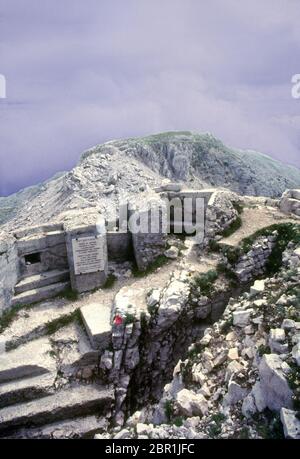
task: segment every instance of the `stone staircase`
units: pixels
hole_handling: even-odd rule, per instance
[[[52,346],[48,338],[44,337],[26,344],[12,351],[1,353],[0,358],[0,438],[30,438],[35,436],[39,438],[52,438],[55,432],[59,431],[64,438],[68,435],[82,437],[98,431],[105,420],[105,416],[110,410],[114,397],[113,389],[97,384],[83,385],[77,382],[56,391],[55,383],[58,377],[56,361],[53,354]],[[102,420],[97,419],[102,415]]]
[[[12,300],[12,306],[30,304],[52,298],[63,292],[65,289],[70,287],[69,274],[69,270],[54,270],[37,274],[21,279],[15,287],[15,294]]]
[[[53,394],[24,403],[20,403],[0,409],[0,436],[11,433],[17,429],[24,427],[28,428],[47,425],[59,421],[67,421],[72,422],[73,418],[91,415],[99,415],[104,414],[108,411],[113,400],[113,391],[103,386],[97,385],[78,385],[71,388],[59,390]]]

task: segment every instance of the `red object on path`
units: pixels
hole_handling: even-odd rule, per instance
[[[123,320],[121,316],[120,315],[116,315],[114,319],[114,324],[119,325],[121,325],[123,322]]]

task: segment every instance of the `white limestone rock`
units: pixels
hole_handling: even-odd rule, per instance
[[[288,408],[282,408],[280,412],[280,416],[284,431],[285,438],[290,439],[295,439],[299,440],[300,438],[300,421],[296,415],[297,414],[295,411],[287,409]]]
[[[243,328],[250,324],[250,320],[251,314],[253,311],[253,309],[248,309],[246,310],[237,310],[233,312],[233,325],[239,327]]]
[[[176,395],[176,405],[178,408],[179,412],[183,415],[191,417],[192,416],[202,416],[208,412],[208,406],[207,402],[202,394],[197,394],[187,389],[183,389]]]
[[[282,407],[291,408],[293,405],[292,399],[293,393],[289,386],[287,379],[287,375],[290,371],[290,367],[286,363],[282,361],[278,355],[274,354],[265,354],[262,358],[259,367],[259,372],[261,388],[266,405],[271,410],[279,411]]]

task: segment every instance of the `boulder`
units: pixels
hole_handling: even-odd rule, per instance
[[[250,318],[251,314],[253,311],[253,309],[249,309],[247,310],[238,310],[233,312],[233,325],[236,326],[243,328],[250,324]]]
[[[176,259],[178,257],[179,253],[179,251],[177,247],[173,246],[172,245],[169,249],[164,252],[164,255],[168,258],[172,259]]]
[[[300,365],[300,342],[299,342],[293,347],[292,351],[292,355],[296,362],[299,367]]]
[[[193,416],[201,416],[205,415],[208,411],[208,406],[207,402],[202,394],[197,394],[187,389],[183,389],[176,395],[176,405],[179,411],[182,415],[190,417]]]
[[[243,388],[237,383],[233,381],[231,381],[228,385],[228,392],[224,398],[225,403],[229,405],[233,405],[237,403],[239,401],[243,399],[247,396],[248,390],[244,388]]]
[[[265,281],[263,280],[256,280],[254,284],[250,289],[250,293],[253,295],[255,295],[264,291],[265,287]]]
[[[300,439],[300,421],[297,416],[297,412],[284,408],[282,408],[280,412],[280,416],[284,431],[285,438],[290,439]]]
[[[259,367],[260,385],[262,392],[263,398],[266,402],[266,406],[271,410],[278,411],[283,407],[288,408],[292,408],[293,404],[292,399],[293,393],[289,386],[287,379],[287,375],[290,371],[290,367],[286,363],[282,361],[278,355],[274,354],[265,354],[262,358]]]

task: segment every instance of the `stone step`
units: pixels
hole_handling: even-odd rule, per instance
[[[18,403],[20,403],[49,395],[54,392],[54,384],[56,377],[56,373],[49,373],[39,376],[31,377],[23,379],[20,379],[6,383],[0,385],[0,408],[1,408]]]
[[[5,352],[0,355],[0,384],[5,383],[23,378],[32,377],[56,371],[56,363],[52,355],[52,347],[48,338],[42,338],[26,344],[15,350]]]
[[[12,299],[12,306],[20,305],[24,305],[39,302],[54,297],[63,292],[65,289],[70,287],[70,282],[59,282],[54,284],[34,289],[15,295]]]
[[[99,303],[92,303],[84,306],[80,309],[81,315],[88,335],[93,349],[98,350],[103,350],[107,348],[110,342],[111,338],[111,331],[112,329],[110,321],[111,315],[111,305],[106,305]]]
[[[108,423],[105,417],[99,418],[98,416],[92,415],[78,418],[55,422],[44,426],[32,428],[22,428],[10,434],[5,438],[14,439],[93,439],[95,434],[103,432]]]
[[[37,399],[28,403],[22,403],[0,409],[0,432],[3,433],[13,429],[24,427],[31,427],[44,425],[58,421],[75,418],[76,417],[94,414],[105,414],[110,408],[114,398],[114,394],[112,389],[101,386],[93,385],[85,385],[61,390],[52,395]]]
[[[21,280],[15,287],[15,294],[17,295],[30,290],[37,289],[42,287],[69,280],[69,270],[54,270],[50,271],[41,273],[27,277]]]

